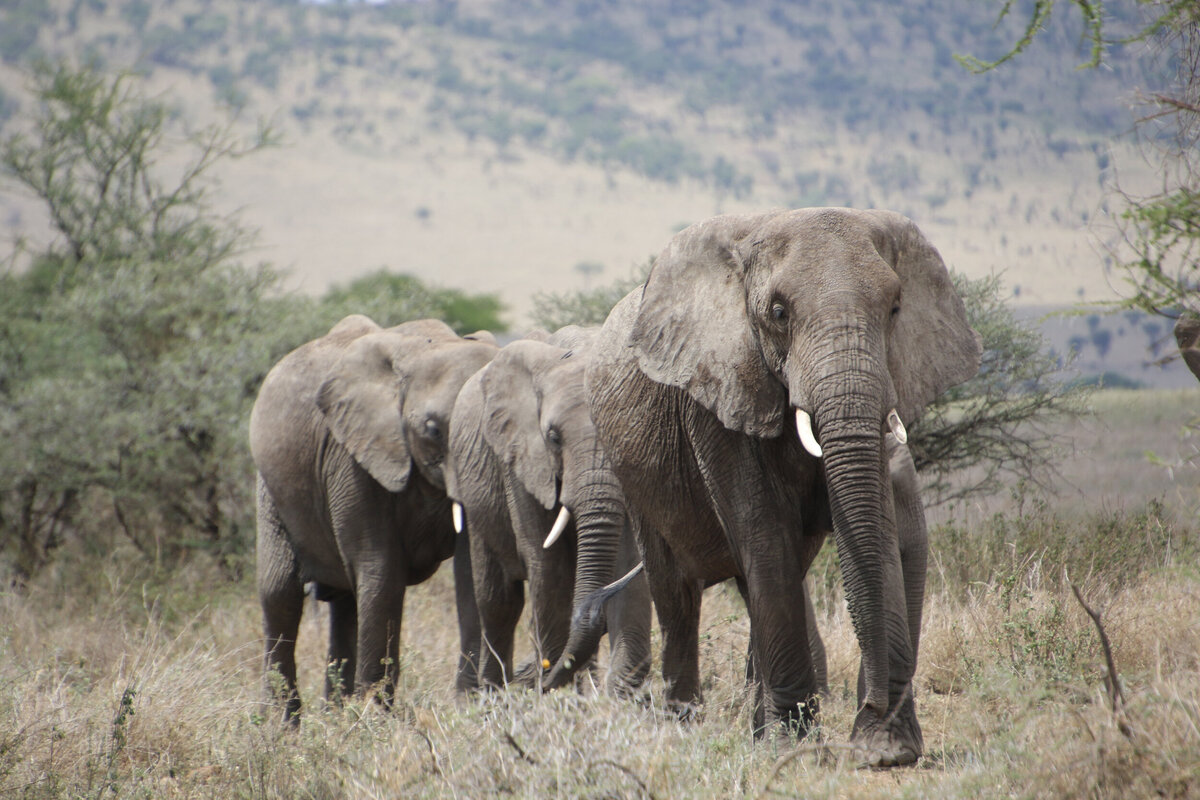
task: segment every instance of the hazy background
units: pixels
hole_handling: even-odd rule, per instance
[[[287,269],[294,287],[311,293],[382,267],[443,286],[500,294],[512,328],[526,327],[532,293],[586,288],[627,277],[683,226],[711,215],[783,206],[846,205],[897,209],[917,220],[953,268],[973,277],[999,273],[1023,316],[1116,297],[1122,278],[1107,265],[1112,187],[1152,189],[1153,173],[1131,141],[1135,95],[1159,84],[1156,63],[1139,47],[1115,47],[1102,70],[1078,70],[1087,57],[1076,15],[1060,14],[1024,56],[988,76],[971,75],[953,59],[955,53],[995,57],[1017,40],[1025,15],[995,26],[1000,3],[911,0],[900,2],[732,2],[493,0],[344,3],[105,0],[19,1],[0,9],[0,117],[5,132],[19,128],[29,108],[23,66],[39,55],[96,60],[109,69],[137,69],[196,126],[219,118],[226,102],[243,107],[242,125],[267,117],[283,137],[282,147],[222,166],[218,205],[261,233],[253,257]],[[1090,314],[1047,322],[1044,332],[1059,353],[1076,348],[1082,374],[1112,372],[1150,385],[1187,387],[1194,380],[1183,368],[1146,367],[1169,330],[1160,319]],[[5,186],[0,197],[0,236],[44,236],[36,204]],[[1112,35],[1136,28],[1137,18],[1112,22]]]

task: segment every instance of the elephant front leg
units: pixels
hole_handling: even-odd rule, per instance
[[[479,688],[481,635],[481,626],[479,610],[475,599],[472,563],[469,536],[464,532],[457,535],[453,566],[457,614],[459,630],[460,650],[456,681],[456,692],[463,693]]]
[[[389,581],[372,581],[365,584],[361,582],[357,590],[358,629],[357,634],[357,661],[355,673],[355,690],[360,693],[369,691],[377,687],[377,699],[390,707],[399,678],[399,647],[405,587],[403,576],[392,576]]]
[[[543,670],[547,664],[554,665],[559,661],[567,642],[570,630],[571,598],[574,586],[574,558],[570,548],[559,547],[545,553],[540,564],[533,565],[529,572],[529,589],[532,612],[530,621],[538,650],[532,662],[518,669],[516,681],[528,688],[538,687]]]
[[[814,727],[819,708],[817,675],[810,650],[809,619],[811,613],[803,584],[753,573],[738,584],[746,603],[751,626],[747,670],[747,679],[755,684],[755,736],[760,737],[773,728],[804,736]]]
[[[483,524],[469,527],[471,560],[474,588],[474,599],[481,625],[478,681],[480,688],[503,687],[514,678],[512,665],[515,630],[524,606],[524,587],[522,582],[508,577],[499,558],[486,543],[482,530]]]
[[[904,573],[897,544],[893,538],[884,564],[885,604],[883,616],[883,628],[887,640],[888,662],[888,711],[883,717],[865,703],[867,690],[864,670],[860,667],[858,686],[859,708],[852,731],[851,742],[855,749],[855,758],[861,765],[873,767],[896,766],[914,763],[923,752],[923,736],[916,712],[913,691],[913,679],[916,665],[914,644],[920,631],[910,633],[909,625],[910,611],[902,577]]]
[[[650,645],[651,613],[650,589],[644,572],[607,602],[605,613],[607,619],[610,651],[610,669],[607,681],[607,689],[616,696],[630,696],[643,684],[649,672],[651,657]],[[622,577],[642,559],[631,536],[623,537],[616,573]]]
[[[257,533],[256,580],[263,617],[265,652],[264,663],[269,694],[284,705],[284,720],[296,725],[301,707],[301,702],[296,685],[295,645],[304,605],[304,591],[293,549],[286,539],[284,528],[276,507],[263,481],[259,477],[257,491]]]
[[[663,637],[662,672],[666,686],[667,703],[684,719],[690,718],[703,700],[699,677],[699,628],[702,588],[700,581],[689,579],[675,568],[675,558],[658,535],[650,535],[643,538],[646,573]]]
[[[341,698],[352,694],[355,688],[357,632],[357,603],[354,595],[348,592],[336,592],[329,600],[330,621],[328,653],[325,678],[325,698],[332,702],[340,702]]]

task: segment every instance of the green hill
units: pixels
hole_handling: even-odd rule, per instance
[[[1111,296],[1089,228],[1103,224],[1104,186],[1119,165],[1122,183],[1136,187],[1149,171],[1117,137],[1131,126],[1130,93],[1153,80],[1147,61],[1118,47],[1105,71],[1083,71],[1078,21],[1063,13],[1027,54],[995,74],[973,77],[954,61],[953,53],[996,55],[1017,38],[1020,18],[995,28],[996,7],[936,0],[883,3],[601,1],[332,3],[109,0],[19,1],[0,8],[0,113],[8,130],[22,123],[24,66],[41,56],[95,59],[109,67],[139,69],[199,125],[226,101],[275,120],[286,146],[235,165],[223,175],[222,204],[262,231],[260,257],[293,270],[299,286],[312,289],[383,266],[451,286],[501,292],[519,327],[532,291],[568,289],[625,275],[686,223],[719,212],[787,205],[852,205],[896,208],[918,220],[952,265],[972,275],[1001,271],[1021,303],[1059,304]],[[27,201],[8,192],[0,198],[0,224],[9,235],[35,235],[42,225]]]

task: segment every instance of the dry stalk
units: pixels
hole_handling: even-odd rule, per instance
[[[607,759],[588,762],[588,769],[598,766],[609,766],[619,770],[635,782],[643,794],[651,800],[656,800],[655,796],[648,788],[638,775],[629,768],[617,762]]]
[[[1128,739],[1133,740],[1133,731],[1127,721],[1124,709],[1125,700],[1118,676],[1109,639],[1102,623],[1100,613],[1087,604],[1077,586],[1068,577],[1068,582],[1078,602],[1092,620],[1097,630],[1106,662],[1105,686],[1109,697],[1112,712],[1119,731]]]
[[[537,765],[538,762],[523,749],[510,732],[504,730],[504,736],[505,740],[514,750],[520,759],[532,765]]]

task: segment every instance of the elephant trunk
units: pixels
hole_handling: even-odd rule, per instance
[[[543,689],[558,688],[571,680],[577,668],[584,666],[592,659],[606,630],[606,622],[603,604],[586,604],[586,600],[619,576],[617,572],[621,541],[626,525],[626,511],[622,492],[615,476],[605,463],[589,466],[582,477],[581,485],[587,488],[573,509],[576,528],[576,579],[572,603],[573,613],[568,642],[559,661],[543,681]]]
[[[841,387],[829,392],[814,391],[817,428],[821,445],[835,537],[851,619],[863,656],[863,665],[868,694],[864,699],[882,717],[888,710],[888,648],[884,628],[885,529],[886,525],[882,425],[885,405],[881,383],[870,374],[849,379],[844,374],[829,382]],[[861,387],[848,393],[846,386]]]

